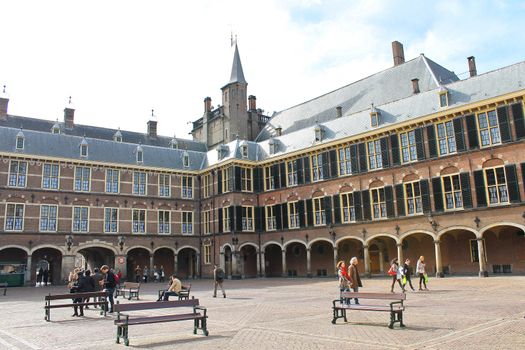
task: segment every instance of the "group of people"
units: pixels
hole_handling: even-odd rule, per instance
[[[357,266],[358,265],[358,261],[357,257],[352,257],[347,268],[345,261],[339,261],[337,264],[337,268],[339,280],[339,287],[341,292],[349,291],[358,292],[360,287],[362,287],[362,284]],[[352,302],[349,298],[348,298],[342,299],[340,300],[348,305]],[[359,304],[358,298],[355,298],[355,304]]]
[[[402,291],[402,292],[406,292],[406,285],[408,284],[413,291],[415,291],[411,281],[411,277],[413,273],[412,268],[410,265],[411,261],[409,258],[406,259],[403,265],[400,265],[397,258],[392,260],[390,268],[388,274],[392,277],[391,292],[394,293],[394,287],[397,281]],[[426,273],[426,264],[424,260],[424,256],[420,256],[417,262],[416,267],[416,272],[419,277],[419,291],[423,291],[422,285],[424,286],[424,290],[428,290],[427,285],[428,277]]]
[[[134,270],[135,274],[135,282],[138,283],[142,282],[147,283],[150,276],[150,271],[148,267],[146,266],[142,269],[138,264]],[[165,274],[164,269],[162,264],[159,269],[155,264],[153,267],[153,271],[154,281],[157,282],[164,282],[165,278]]]

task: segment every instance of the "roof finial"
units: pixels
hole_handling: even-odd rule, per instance
[[[4,83],[3,88],[3,94],[7,93],[6,92],[6,86]]]
[[[69,96],[69,104],[71,104],[71,96]]]
[[[152,108],[151,112],[151,116],[154,117],[154,109]]]

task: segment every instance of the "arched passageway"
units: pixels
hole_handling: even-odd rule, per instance
[[[161,269],[164,271],[164,281],[168,280],[170,276],[174,273],[174,266],[175,256],[173,250],[168,248],[161,248],[155,251],[153,261],[154,265],[154,269],[157,268],[160,274]],[[159,280],[162,278],[159,276]]]
[[[365,272],[364,255],[364,251],[362,242],[356,239],[352,238],[346,238],[337,243],[337,249],[338,254],[337,261],[343,260],[348,267],[351,258],[355,256],[358,260],[358,270],[360,274],[364,274]]]
[[[402,255],[403,263],[408,257],[410,260],[410,264],[414,273],[416,273],[416,268],[417,260],[423,255],[426,265],[426,271],[428,275],[434,275],[436,271],[436,260],[434,238],[427,234],[416,232],[403,238],[402,243]],[[448,274],[448,270],[443,272]]]
[[[386,236],[378,236],[369,241],[370,273],[373,275],[380,275],[382,276],[386,274],[390,266],[391,259],[397,258],[397,246],[396,242],[393,238]]]
[[[147,249],[143,248],[133,248],[127,252],[127,280],[135,282],[143,282],[143,271],[146,266],[151,271],[150,260],[150,253]],[[152,275],[150,271],[149,271],[148,275]],[[136,273],[139,272],[139,274]]]
[[[35,280],[36,282],[36,269],[41,266],[43,267],[48,266],[48,281],[53,284],[60,284],[66,281],[67,276],[62,276],[62,253],[57,249],[46,247],[35,250],[32,254],[32,261],[35,266],[34,272]]]
[[[310,274],[313,276],[332,276],[335,270],[334,261],[334,252],[333,245],[326,241],[316,241],[311,245],[310,250],[310,255],[311,263]]]
[[[525,273],[525,233],[521,228],[503,225],[491,228],[483,233],[483,244],[485,245],[486,259],[486,269],[489,274]],[[476,255],[475,260],[480,259]]]
[[[196,251],[191,248],[184,248],[180,250],[179,249],[177,263],[178,261],[178,267],[177,276],[182,279],[188,279],[197,277],[197,265],[196,267],[197,262]]]
[[[458,229],[449,231],[440,236],[440,240],[443,270],[444,273],[453,274],[479,274],[479,260],[477,256],[477,241],[476,236],[473,232],[465,230]]]
[[[13,247],[0,250],[0,283],[8,283],[9,286],[20,286],[24,285],[26,273],[27,255],[26,251],[22,249]]]
[[[257,252],[254,246],[250,245],[246,245],[241,248],[240,253],[240,264],[241,264],[240,268],[241,274],[244,278],[257,277]]]
[[[231,246],[225,246],[223,251],[224,265],[225,276],[231,278],[232,272],[232,251],[230,247]]]
[[[303,277],[307,276],[307,253],[305,245],[301,243],[297,242],[292,242],[286,246],[286,269],[288,277],[303,276]]]
[[[111,268],[114,268],[115,262],[115,256],[113,251],[107,248],[101,247],[89,247],[78,250],[75,263],[75,266],[80,267],[84,269],[88,269],[92,271],[92,273],[95,268],[99,268],[103,265],[107,265]]]
[[[277,244],[270,244],[265,247],[264,253],[265,259],[264,263],[265,265],[265,273],[266,277],[278,277],[282,276],[283,272],[282,263],[282,252],[281,247]]]

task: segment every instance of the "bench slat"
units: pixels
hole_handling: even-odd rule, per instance
[[[132,303],[122,304],[114,304],[114,312],[135,311],[154,309],[170,308],[177,307],[193,307],[199,305],[199,299],[190,299],[188,300],[167,301],[153,302]]]
[[[199,313],[188,313],[190,314],[169,315],[148,317],[130,318],[127,324],[130,325],[135,325],[156,323],[187,320],[198,319],[204,317]],[[116,320],[113,322],[117,325],[124,325],[126,324],[125,320]]]
[[[372,299],[393,300],[406,300],[406,294],[402,293],[366,293],[356,292],[358,293],[352,292],[341,292],[341,297],[346,298]]]
[[[83,298],[98,297],[102,297],[106,296],[106,292],[87,292],[85,293],[74,293],[55,295],[47,295],[45,296],[45,300],[58,300],[62,299]]]
[[[106,302],[91,302],[87,303],[76,303],[64,304],[48,305],[44,306],[44,308],[49,309],[67,307],[80,306],[99,305],[106,305]]]
[[[339,309],[354,310],[360,310],[381,311],[391,311],[391,310],[390,306],[378,305],[364,305],[360,304],[358,305],[352,304],[350,305],[340,304],[335,307]],[[404,307],[400,305],[393,305],[393,310],[396,311],[400,311],[404,310]]]

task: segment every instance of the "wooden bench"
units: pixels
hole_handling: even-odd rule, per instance
[[[45,320],[49,322],[50,320],[50,310],[55,308],[88,306],[91,305],[101,305],[101,309],[100,314],[104,314],[105,317],[108,307],[107,296],[106,292],[100,291],[102,292],[73,293],[64,294],[58,295],[50,295],[45,296]],[[66,300],[68,299],[72,302],[64,304],[59,304],[51,305],[51,300]],[[73,303],[71,299],[76,299],[81,297],[83,301],[81,303]],[[97,298],[101,298],[100,301],[84,302],[87,298],[96,298],[93,300],[97,300]]]
[[[116,343],[120,343],[120,339],[124,339],[124,343],[127,347],[129,343],[128,327],[134,325],[152,324],[166,322],[190,320],[194,320],[194,329],[193,333],[197,335],[197,330],[200,328],[207,337],[209,333],[206,327],[207,321],[206,308],[199,306],[199,300],[193,298],[187,300],[155,302],[130,303],[122,304],[118,302],[114,305],[114,309],[117,313],[117,318],[114,322],[117,327],[117,334]],[[192,313],[175,313],[175,310],[168,310],[170,314],[152,315],[144,316],[144,313],[137,315],[124,314],[123,312],[143,311],[157,309],[171,309],[181,307],[192,307]]]
[[[392,329],[395,322],[399,322],[401,328],[406,326],[403,323],[403,312],[405,309],[403,303],[406,298],[406,294],[402,293],[367,293],[341,292],[341,299],[333,300],[333,318],[332,323],[335,324],[337,319],[342,318],[347,322],[346,313],[349,310],[364,311],[375,311],[390,312],[390,319],[389,328]],[[360,304],[352,304],[348,305],[341,301],[347,298],[350,299],[358,298]],[[386,300],[388,304],[376,305],[382,303],[376,302],[371,302],[371,300]]]
[[[130,282],[124,282],[123,286],[119,288],[116,289],[115,298],[119,296],[126,298],[126,293],[128,293],[128,300],[131,300],[132,298],[136,298],[136,300],[139,300],[140,283]]]
[[[4,283],[0,283],[0,289],[3,289],[3,295],[5,296],[7,291],[8,283],[6,282],[2,282]]]
[[[181,290],[178,294],[178,300],[188,300],[190,295],[191,288],[191,284],[187,284],[189,285],[182,285],[182,289]],[[165,289],[160,289],[162,290],[158,290],[158,298],[160,301],[161,296],[163,292],[168,291]]]

